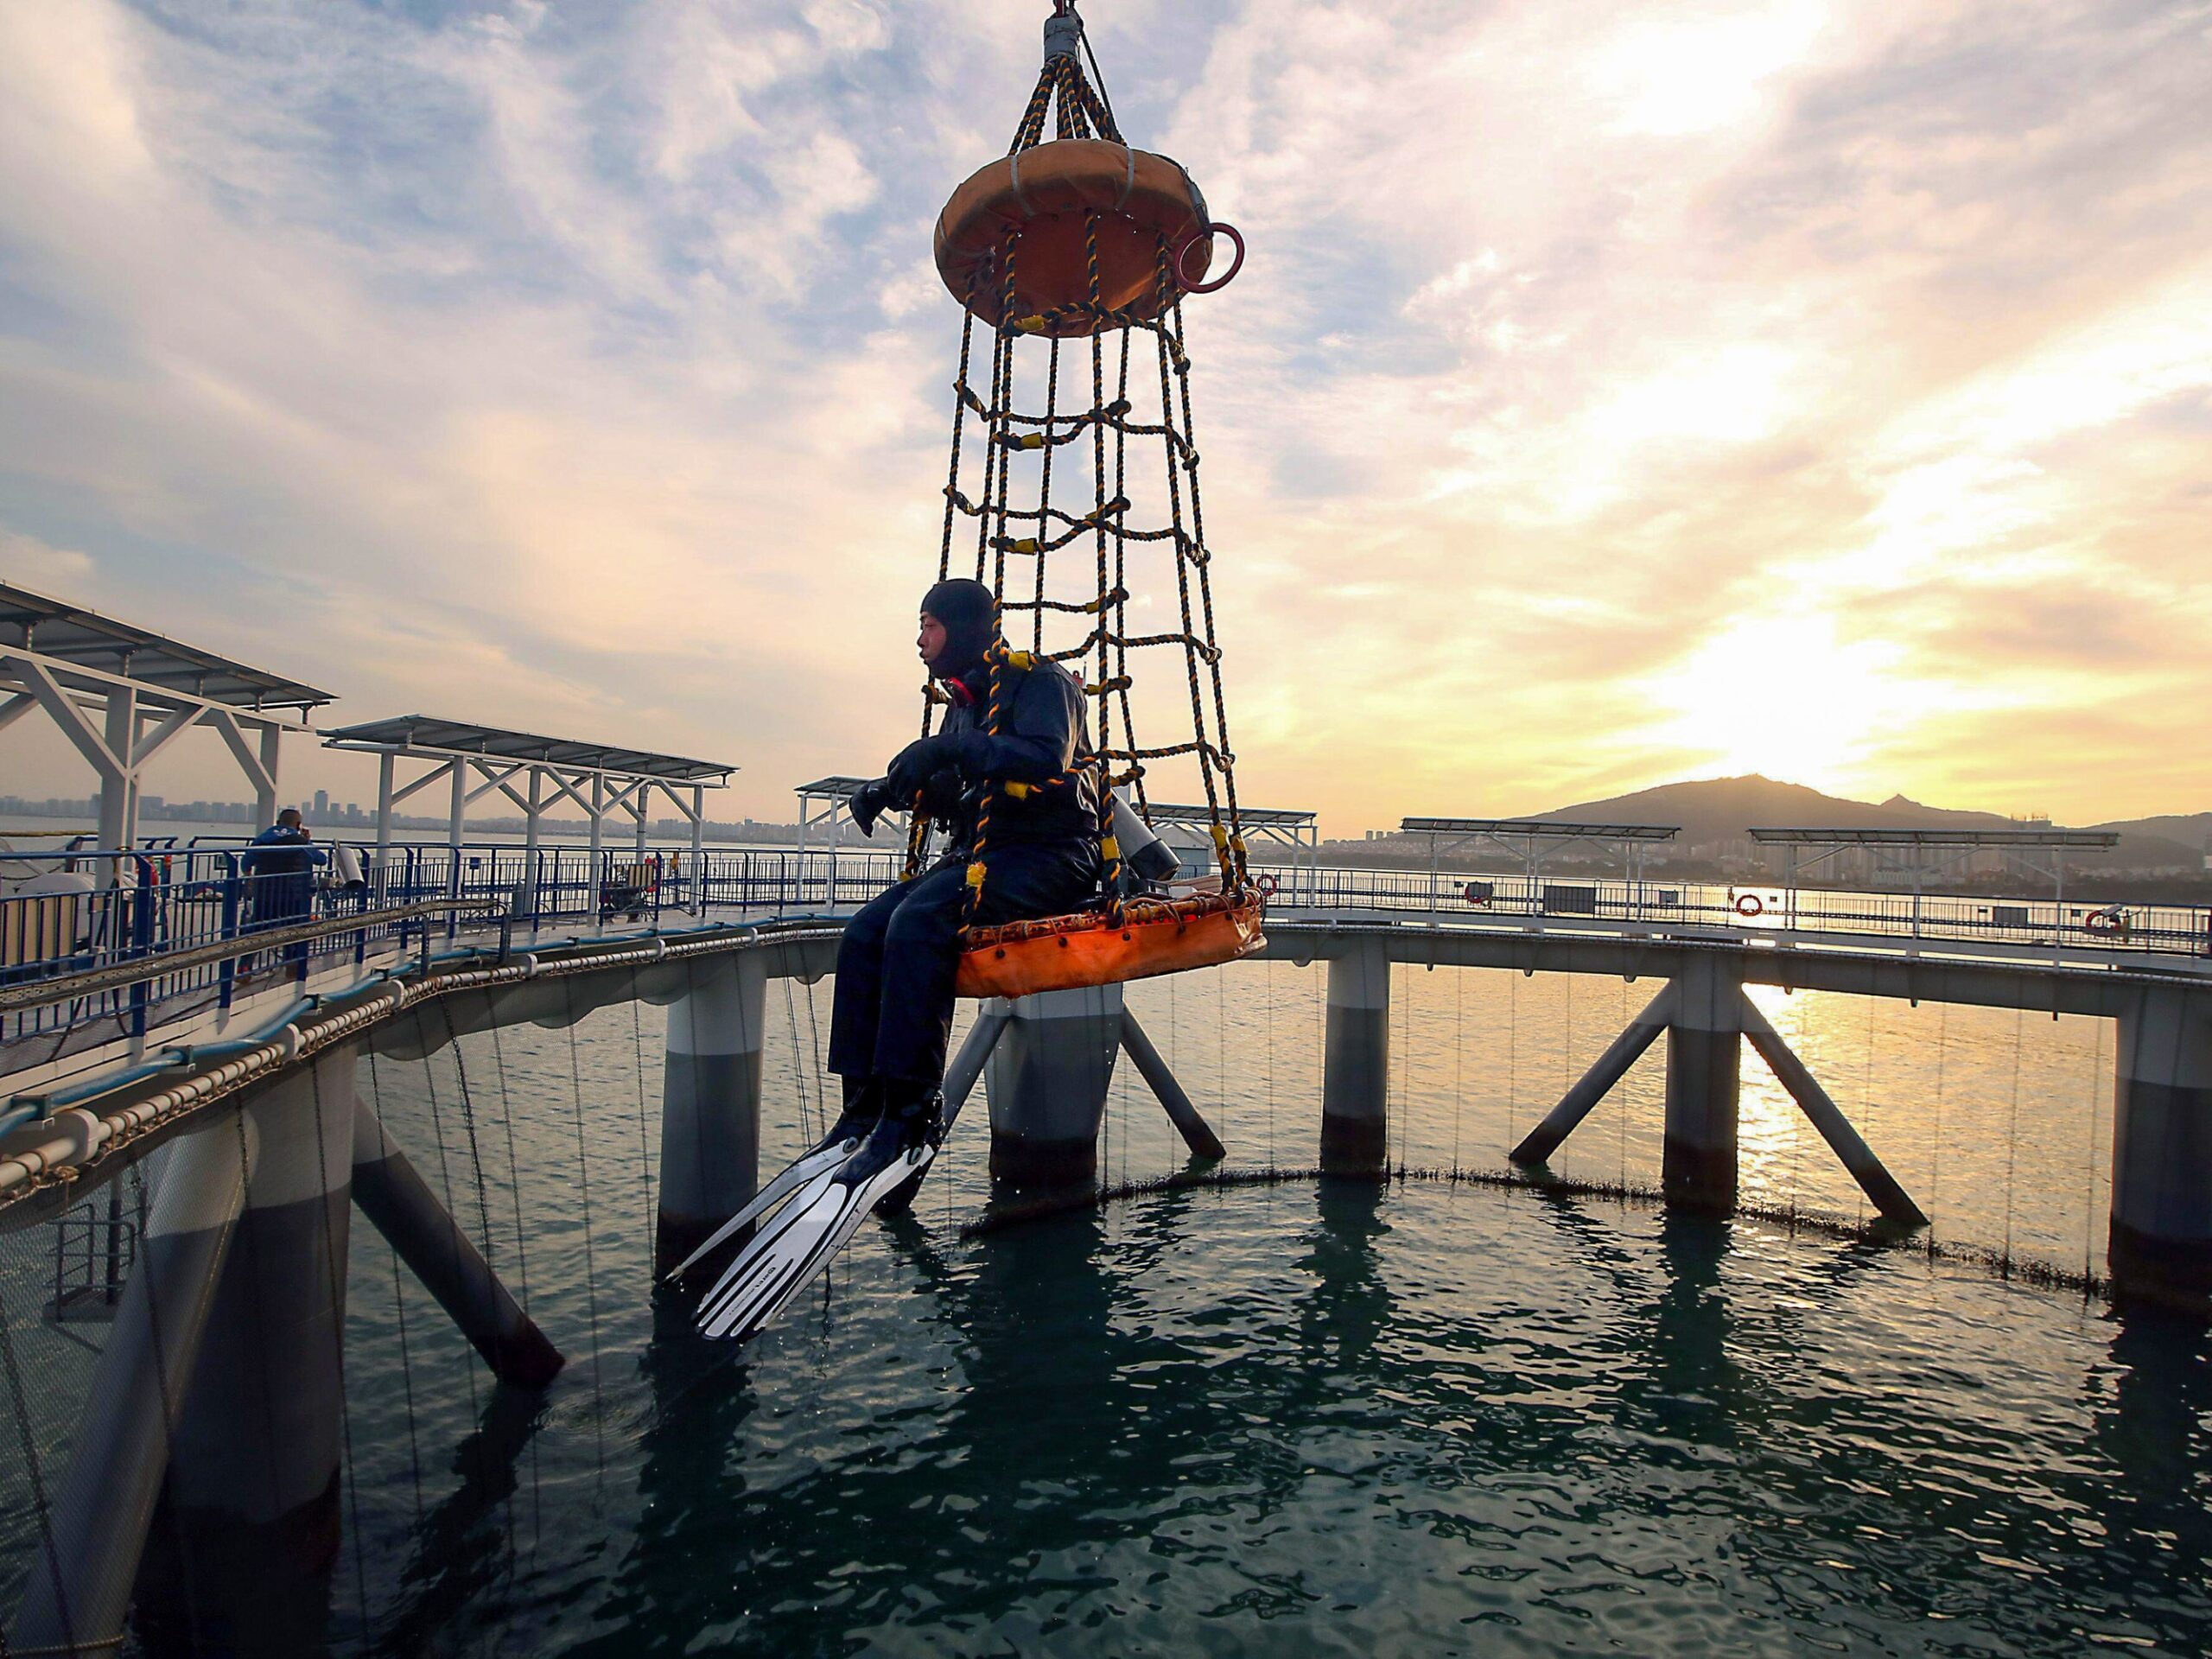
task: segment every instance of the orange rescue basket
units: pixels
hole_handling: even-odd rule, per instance
[[[1120,982],[1236,961],[1264,948],[1263,900],[1255,893],[1237,897],[1207,894],[1177,900],[1134,899],[1126,904],[1122,926],[1113,927],[1104,912],[1089,912],[973,930],[959,966],[956,989],[960,995],[1017,997],[1039,992]]]

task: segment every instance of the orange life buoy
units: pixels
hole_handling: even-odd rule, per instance
[[[975,930],[959,965],[956,987],[958,995],[1017,997],[1039,992],[1120,982],[1238,960],[1264,947],[1262,899],[1255,895],[1233,899],[1209,894],[1180,900],[1133,900],[1127,907],[1123,925],[1114,928],[1102,912],[1085,912]]]
[[[1746,893],[1737,898],[1734,906],[1737,913],[1746,918],[1753,918],[1761,914],[1764,907],[1763,901],[1757,894]]]
[[[1050,141],[988,163],[958,187],[939,216],[934,238],[936,263],[948,289],[981,321],[996,328],[1007,318],[1038,320],[1032,331],[1063,337],[1090,335],[1103,327],[1098,310],[1149,321],[1185,291],[1201,290],[1213,256],[1212,230],[1202,195],[1181,165],[1166,157],[1104,139],[1069,138]],[[1098,260],[1096,311],[1092,308],[1088,254],[1094,224]],[[1013,303],[1007,308],[1004,258],[1014,264]],[[1164,295],[1160,268],[1164,242],[1168,275]]]

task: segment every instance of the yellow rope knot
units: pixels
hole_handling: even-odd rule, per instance
[[[966,871],[966,886],[979,892],[984,885],[986,868],[982,860],[969,863]]]

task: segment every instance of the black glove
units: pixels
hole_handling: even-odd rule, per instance
[[[875,823],[891,799],[886,780],[879,779],[863,785],[849,798],[848,807],[849,816],[855,826],[864,837],[872,837]]]
[[[932,773],[956,764],[960,749],[957,737],[940,732],[907,745],[890,764],[884,781],[890,800],[902,804],[910,803],[926,786]]]

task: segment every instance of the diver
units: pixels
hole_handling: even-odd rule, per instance
[[[1083,688],[1064,668],[1042,658],[1007,660],[992,592],[977,581],[940,582],[922,600],[918,650],[949,707],[942,730],[908,745],[849,803],[855,824],[868,836],[886,810],[919,811],[950,831],[945,852],[926,870],[880,893],[846,923],[837,958],[828,1067],[843,1079],[843,1113],[828,1133],[666,1275],[674,1280],[757,1222],[759,1225],[700,1302],[698,1326],[709,1338],[747,1337],[775,1315],[849,1240],[869,1211],[904,1208],[932,1160],[944,1133],[941,1093],[965,925],[989,925],[1085,909],[1101,891],[1103,786],[1088,738]],[[970,912],[969,869],[980,862],[983,878]],[[995,658],[998,714],[991,716]]]
[[[910,1146],[932,1127],[950,1032],[963,925],[990,925],[1081,910],[1096,899],[1101,885],[1102,789],[1088,734],[1084,689],[1066,669],[1039,656],[1026,669],[1005,662],[998,668],[1000,714],[995,732],[988,730],[993,652],[1001,649],[995,600],[982,582],[958,578],[937,583],[921,601],[918,652],[949,703],[941,730],[908,745],[849,802],[855,826],[870,836],[883,811],[918,808],[950,832],[946,851],[920,875],[893,886],[861,909],[846,925],[837,959],[828,1068],[843,1079],[847,1112],[858,1122],[879,1119],[886,1151]],[[970,915],[967,880],[988,795],[989,817],[983,842],[984,878]]]

